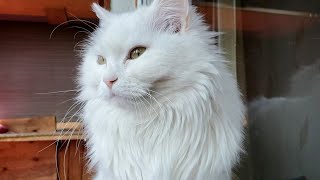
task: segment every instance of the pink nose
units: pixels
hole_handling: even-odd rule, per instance
[[[104,81],[106,85],[110,88],[112,88],[113,84],[119,79],[117,78],[112,79],[106,80]]]

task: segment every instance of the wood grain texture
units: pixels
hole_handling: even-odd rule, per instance
[[[82,127],[83,127],[82,123],[76,122],[56,122],[54,116],[45,116],[41,117],[37,117],[14,119],[0,119],[0,124],[4,125],[9,128],[10,131],[6,133],[0,134],[0,142],[37,141],[60,140],[79,140],[84,138],[83,131]]]
[[[56,129],[57,131],[64,130],[64,131],[69,130],[82,131],[83,129],[83,124],[79,122],[59,122],[57,123],[56,124]]]
[[[53,8],[50,8],[46,9],[46,11],[48,20],[48,24],[59,24],[67,21],[68,20],[67,13],[66,13],[64,8],[58,9]]]
[[[87,173],[85,157],[84,156],[85,151],[83,141],[63,141],[59,142],[62,147],[60,147],[60,151],[58,153],[58,158],[59,160],[58,164],[59,170],[58,174],[61,179],[76,180],[86,180],[90,179],[90,177],[89,173]]]
[[[35,132],[42,133],[46,133],[50,132],[52,133],[56,131],[56,123],[55,116],[36,116],[34,117],[25,118],[9,119],[0,119],[0,124],[7,126],[9,129],[9,133],[37,133]]]
[[[71,18],[73,18],[72,15],[73,15],[79,18],[96,18],[95,14],[91,11],[91,4],[94,2],[98,2],[98,0],[75,0],[77,1],[71,0],[27,0],[29,1],[21,0],[0,0],[0,14],[7,15],[22,16],[45,17],[47,16],[47,12],[46,9],[51,9],[49,8],[58,9],[67,9],[65,10],[71,14],[67,15]]]
[[[56,133],[11,133],[1,134],[0,137],[0,142],[16,142],[35,141],[47,141],[52,140],[50,141],[61,140],[75,140],[84,139],[84,135],[80,132],[75,132],[71,133],[67,132],[62,133],[58,132]]]
[[[40,152],[39,151],[48,146],[52,142],[46,141],[41,142],[0,142],[0,179],[3,180],[57,180],[56,168],[55,151],[55,146],[53,145]]]
[[[93,178],[93,174],[89,172],[91,171],[88,170],[86,163],[83,167],[83,171],[82,180],[92,180]]]
[[[104,2],[99,4],[104,6],[103,7],[110,11],[111,9],[111,0],[100,0]]]

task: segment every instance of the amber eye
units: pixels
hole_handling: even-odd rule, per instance
[[[146,48],[147,47],[136,47],[132,49],[129,54],[129,59],[132,59],[130,60],[138,58],[140,56],[145,52]]]
[[[106,60],[103,56],[99,55],[98,56],[97,63],[100,65],[106,64]]]

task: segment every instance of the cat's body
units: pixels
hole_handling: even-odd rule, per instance
[[[100,19],[100,26],[88,42],[84,54],[84,58],[80,68],[79,85],[81,89],[79,100],[85,103],[83,115],[88,140],[89,158],[96,173],[95,180],[123,179],[166,180],[230,180],[232,174],[231,169],[238,160],[242,142],[242,123],[244,108],[235,79],[227,69],[222,55],[214,44],[212,37],[216,35],[208,30],[193,8],[184,1],[174,0],[160,0],[155,2],[149,7],[143,7],[134,12],[114,15],[94,4],[94,10]],[[137,58],[131,58],[132,48],[142,46],[144,51],[140,51]],[[105,57],[97,63],[98,56]]]

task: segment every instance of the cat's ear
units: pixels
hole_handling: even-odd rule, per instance
[[[179,32],[183,32],[188,30],[189,20],[189,13],[190,5],[188,0],[154,0],[154,1],[151,6],[152,7],[155,14],[154,15],[153,23],[158,29],[176,33]]]
[[[111,13],[104,8],[99,5],[100,4],[94,3],[92,5],[92,9],[94,13],[95,11],[96,16],[101,20],[106,20],[110,18],[111,17]]]

